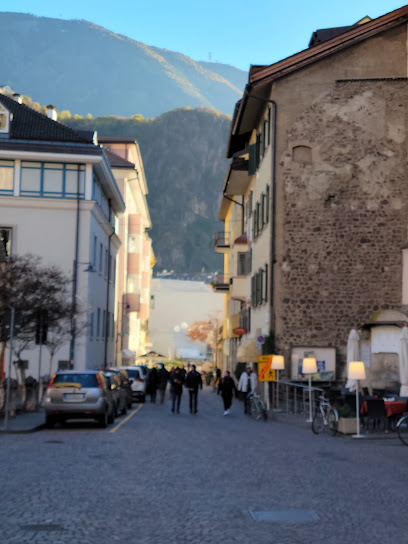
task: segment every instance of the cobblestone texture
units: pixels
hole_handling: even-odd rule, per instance
[[[315,436],[306,425],[291,425],[272,417],[266,423],[254,421],[243,416],[241,404],[234,402],[230,416],[224,418],[221,399],[208,389],[199,395],[199,412],[195,417],[187,413],[187,394],[183,394],[181,415],[171,415],[169,403],[164,406],[147,404],[116,432],[109,432],[113,427],[103,430],[86,423],[21,435],[1,435],[0,440],[0,508],[1,544],[126,544],[245,544],[350,543],[406,543],[408,530],[407,509],[407,449],[397,439],[356,441],[348,437]],[[254,521],[248,511],[303,509],[315,511],[320,520],[306,523],[275,523]]]

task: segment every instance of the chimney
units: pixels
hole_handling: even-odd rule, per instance
[[[12,96],[13,100],[15,100],[17,103],[22,104],[22,98],[20,94],[16,93],[15,92]]]
[[[48,105],[47,108],[47,117],[53,120],[53,121],[57,121],[57,113],[56,108],[52,105]]]

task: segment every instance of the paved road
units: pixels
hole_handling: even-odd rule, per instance
[[[224,417],[220,398],[209,389],[200,394],[198,415],[187,414],[187,395],[183,396],[181,415],[171,414],[169,405],[162,406],[147,404],[120,426],[101,430],[91,424],[83,423],[25,435],[0,435],[0,544],[105,544],[118,542],[125,544],[300,544],[305,542],[339,544],[402,544],[408,542],[407,496],[408,492],[408,449],[395,440],[354,440],[348,437],[315,436],[305,426],[271,419],[266,423],[253,421],[242,415],[242,404],[234,403],[231,416]],[[254,521],[249,511],[283,511],[294,515],[305,510],[318,517],[315,521],[287,522]]]

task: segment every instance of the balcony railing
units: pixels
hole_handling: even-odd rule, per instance
[[[230,288],[230,277],[222,274],[216,274],[215,278],[213,282],[212,281],[213,289],[216,292],[228,292]]]
[[[230,239],[231,237],[229,232],[228,232],[220,231],[222,232],[217,232],[214,237],[214,251],[218,253],[224,253],[228,250],[230,249]]]

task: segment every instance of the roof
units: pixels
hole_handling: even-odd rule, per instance
[[[372,20],[369,16],[365,16],[353,25],[348,26],[325,29],[318,29],[313,33],[309,43],[309,48],[319,43],[322,43],[349,30]]]
[[[351,27],[340,27],[347,30],[328,39],[329,32],[336,29],[326,29],[318,32],[323,32],[322,38],[326,40],[276,63],[266,66],[255,66],[250,69],[248,81],[242,99],[236,103],[227,150],[227,157],[231,156],[234,152],[242,147],[242,136],[249,130],[248,123],[242,123],[245,111],[248,105],[248,100],[252,99],[254,112],[252,116],[258,115],[263,108],[264,100],[270,97],[268,88],[271,83],[309,65],[385,31],[400,25],[408,21],[408,5],[372,20],[366,17]]]
[[[59,142],[93,143],[92,139],[90,139],[74,130],[60,123],[49,118],[45,115],[34,110],[23,104],[20,104],[9,96],[0,94],[0,102],[13,116],[10,124],[9,139],[18,140],[35,140]]]
[[[109,149],[104,147],[105,152],[109,160],[109,161],[111,168],[119,168],[130,169],[134,170],[135,168],[135,164],[121,157]]]
[[[299,69],[310,63],[325,57],[386,30],[400,24],[408,19],[408,5],[373,20],[360,24],[353,25],[349,30],[344,32],[313,47],[311,47],[276,63],[255,71],[250,74],[249,83],[256,84],[266,78],[270,81]]]

